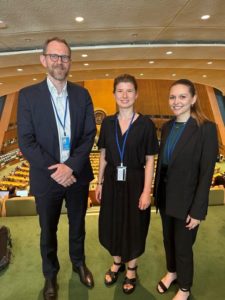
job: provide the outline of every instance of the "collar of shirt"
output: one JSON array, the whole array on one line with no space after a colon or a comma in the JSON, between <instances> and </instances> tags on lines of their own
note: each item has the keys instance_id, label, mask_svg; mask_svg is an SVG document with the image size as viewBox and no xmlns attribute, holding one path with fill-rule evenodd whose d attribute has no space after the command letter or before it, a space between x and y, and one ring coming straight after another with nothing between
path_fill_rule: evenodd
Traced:
<instances>
[{"instance_id":1,"label":"collar of shirt","mask_svg":"<svg viewBox=\"0 0 225 300\"><path fill-rule=\"evenodd\" d=\"M62 98L66 99L67 95L68 97L67 88L67 83L66 81L65 85L62 90L60 94L58 94L58 92L56 88L50 79L47 76L47 84L52 97L53 97L54 100L58 98Z\"/></svg>"}]
</instances>

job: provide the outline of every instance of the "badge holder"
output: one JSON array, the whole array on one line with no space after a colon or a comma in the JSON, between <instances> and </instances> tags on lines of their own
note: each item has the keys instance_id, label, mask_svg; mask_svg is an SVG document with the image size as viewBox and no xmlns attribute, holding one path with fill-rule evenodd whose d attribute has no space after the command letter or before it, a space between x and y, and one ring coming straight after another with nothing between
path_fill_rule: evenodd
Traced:
<instances>
[{"instance_id":1,"label":"badge holder","mask_svg":"<svg viewBox=\"0 0 225 300\"><path fill-rule=\"evenodd\" d=\"M117 166L117 181L126 181L126 175L127 167L126 167L121 164L121 166Z\"/></svg>"},{"instance_id":2,"label":"badge holder","mask_svg":"<svg viewBox=\"0 0 225 300\"><path fill-rule=\"evenodd\" d=\"M70 140L69 136L64 136L61 138L62 146L62 150L65 151L69 151L70 149Z\"/></svg>"}]
</instances>

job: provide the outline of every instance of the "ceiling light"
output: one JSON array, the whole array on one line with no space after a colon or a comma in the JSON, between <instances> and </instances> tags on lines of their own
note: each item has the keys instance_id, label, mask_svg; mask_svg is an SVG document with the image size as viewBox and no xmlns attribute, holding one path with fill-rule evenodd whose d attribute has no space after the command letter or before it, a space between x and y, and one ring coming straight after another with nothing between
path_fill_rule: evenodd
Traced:
<instances>
[{"instance_id":1,"label":"ceiling light","mask_svg":"<svg viewBox=\"0 0 225 300\"><path fill-rule=\"evenodd\" d=\"M80 16L81 17L76 17L75 20L76 22L80 22L79 23L84 21L84 18Z\"/></svg>"},{"instance_id":2,"label":"ceiling light","mask_svg":"<svg viewBox=\"0 0 225 300\"><path fill-rule=\"evenodd\" d=\"M132 37L137 37L139 35L136 33L131 34Z\"/></svg>"},{"instance_id":3,"label":"ceiling light","mask_svg":"<svg viewBox=\"0 0 225 300\"><path fill-rule=\"evenodd\" d=\"M71 74L69 74L70 79L72 77L74 76Z\"/></svg>"},{"instance_id":4,"label":"ceiling light","mask_svg":"<svg viewBox=\"0 0 225 300\"><path fill-rule=\"evenodd\" d=\"M80 56L84 57L88 57L88 54L83 54Z\"/></svg>"},{"instance_id":5,"label":"ceiling light","mask_svg":"<svg viewBox=\"0 0 225 300\"><path fill-rule=\"evenodd\" d=\"M140 72L140 76L143 76L145 74L141 73Z\"/></svg>"},{"instance_id":6,"label":"ceiling light","mask_svg":"<svg viewBox=\"0 0 225 300\"><path fill-rule=\"evenodd\" d=\"M82 65L86 66L89 66L89 63L85 63Z\"/></svg>"},{"instance_id":7,"label":"ceiling light","mask_svg":"<svg viewBox=\"0 0 225 300\"><path fill-rule=\"evenodd\" d=\"M212 63L214 62L210 61L206 63L209 65L214 64Z\"/></svg>"},{"instance_id":8,"label":"ceiling light","mask_svg":"<svg viewBox=\"0 0 225 300\"><path fill-rule=\"evenodd\" d=\"M18 73L19 72L22 72L24 70L21 68L17 68Z\"/></svg>"},{"instance_id":9,"label":"ceiling light","mask_svg":"<svg viewBox=\"0 0 225 300\"><path fill-rule=\"evenodd\" d=\"M201 76L204 78L206 78L208 76L204 74L204 75Z\"/></svg>"},{"instance_id":10,"label":"ceiling light","mask_svg":"<svg viewBox=\"0 0 225 300\"><path fill-rule=\"evenodd\" d=\"M154 64L154 61L149 61L149 64Z\"/></svg>"},{"instance_id":11,"label":"ceiling light","mask_svg":"<svg viewBox=\"0 0 225 300\"><path fill-rule=\"evenodd\" d=\"M1 85L4 83L0 82L0 86Z\"/></svg>"},{"instance_id":12,"label":"ceiling light","mask_svg":"<svg viewBox=\"0 0 225 300\"><path fill-rule=\"evenodd\" d=\"M202 20L206 20L210 18L210 15L205 15L201 16L201 18Z\"/></svg>"},{"instance_id":13,"label":"ceiling light","mask_svg":"<svg viewBox=\"0 0 225 300\"><path fill-rule=\"evenodd\" d=\"M174 73L171 75L174 77L177 75Z\"/></svg>"},{"instance_id":14,"label":"ceiling light","mask_svg":"<svg viewBox=\"0 0 225 300\"><path fill-rule=\"evenodd\" d=\"M167 51L166 54L168 55L170 55L174 52L171 51Z\"/></svg>"},{"instance_id":15,"label":"ceiling light","mask_svg":"<svg viewBox=\"0 0 225 300\"><path fill-rule=\"evenodd\" d=\"M33 78L33 81L37 81L37 78Z\"/></svg>"},{"instance_id":16,"label":"ceiling light","mask_svg":"<svg viewBox=\"0 0 225 300\"><path fill-rule=\"evenodd\" d=\"M107 77L110 75L107 73L104 75Z\"/></svg>"}]
</instances>

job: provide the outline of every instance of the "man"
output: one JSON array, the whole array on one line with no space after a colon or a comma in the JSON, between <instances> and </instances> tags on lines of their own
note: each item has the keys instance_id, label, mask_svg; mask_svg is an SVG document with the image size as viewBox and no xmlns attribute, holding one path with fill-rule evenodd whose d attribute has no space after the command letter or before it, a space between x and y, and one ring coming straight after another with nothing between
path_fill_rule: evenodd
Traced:
<instances>
[{"instance_id":1,"label":"man","mask_svg":"<svg viewBox=\"0 0 225 300\"><path fill-rule=\"evenodd\" d=\"M40 83L22 89L19 94L18 115L18 133L20 149L30 164L30 180L31 192L35 197L41 230L41 238L40 243L43 273L45 278L44 292L44 299L57 299L57 274L60 268L57 256L57 227L61 211L63 199L65 199L69 223L69 252L73 270L78 273L83 284L91 288L94 284L92 275L85 263L84 247L85 231L85 218L89 186L89 182L93 179L93 175L89 159L89 154L93 145L96 129L92 101L87 90L66 80L69 72L71 63L71 50L66 41L58 38L48 39L43 48L43 53L40 57L41 62L48 72L47 79Z\"/></svg>"}]
</instances>

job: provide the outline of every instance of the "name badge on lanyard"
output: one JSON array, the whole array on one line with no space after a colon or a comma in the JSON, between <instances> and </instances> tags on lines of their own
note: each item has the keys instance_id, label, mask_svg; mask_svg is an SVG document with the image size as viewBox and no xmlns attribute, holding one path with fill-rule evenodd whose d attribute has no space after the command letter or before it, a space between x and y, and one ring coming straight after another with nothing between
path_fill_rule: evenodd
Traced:
<instances>
[{"instance_id":1,"label":"name badge on lanyard","mask_svg":"<svg viewBox=\"0 0 225 300\"><path fill-rule=\"evenodd\" d=\"M69 151L70 149L70 138L68 136L64 136L61 138L62 150L65 151Z\"/></svg>"},{"instance_id":2,"label":"name badge on lanyard","mask_svg":"<svg viewBox=\"0 0 225 300\"><path fill-rule=\"evenodd\" d=\"M125 136L122 145L122 150L119 143L118 132L118 128L117 128L119 125L118 118L116 118L115 127L115 131L117 147L119 152L121 162L120 166L117 166L117 181L126 181L127 173L127 167L123 165L123 161L125 149L125 146L129 131L133 121L135 114L134 112L128 128L125 134Z\"/></svg>"},{"instance_id":3,"label":"name badge on lanyard","mask_svg":"<svg viewBox=\"0 0 225 300\"><path fill-rule=\"evenodd\" d=\"M61 145L62 151L70 151L70 137L66 135L66 119L67 115L68 101L68 95L66 99L66 104L65 109L63 123L58 113L56 106L52 97L51 95L51 99L53 104L57 119L58 119L59 123L62 128L64 132L64 136L61 137Z\"/></svg>"},{"instance_id":4,"label":"name badge on lanyard","mask_svg":"<svg viewBox=\"0 0 225 300\"><path fill-rule=\"evenodd\" d=\"M126 175L127 167L125 166L117 166L117 181L126 181Z\"/></svg>"}]
</instances>

